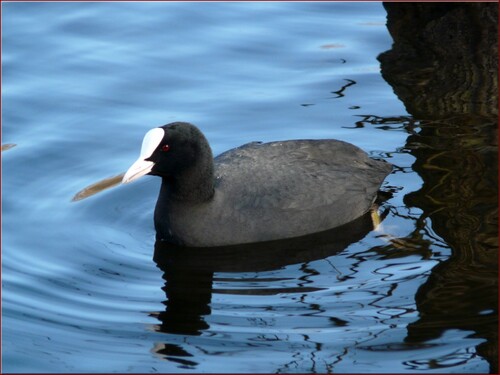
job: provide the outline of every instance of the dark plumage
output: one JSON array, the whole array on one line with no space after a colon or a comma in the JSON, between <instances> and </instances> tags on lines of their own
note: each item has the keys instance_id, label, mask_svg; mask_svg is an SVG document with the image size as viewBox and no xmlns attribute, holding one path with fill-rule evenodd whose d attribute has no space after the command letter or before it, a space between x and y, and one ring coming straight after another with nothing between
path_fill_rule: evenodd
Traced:
<instances>
[{"instance_id":1,"label":"dark plumage","mask_svg":"<svg viewBox=\"0 0 500 375\"><path fill-rule=\"evenodd\" d=\"M208 141L195 126L187 123L172 123L150 132L146 135L139 160L129 170L122 181L129 182L145 174L162 176L162 183L155 211L154 220L158 239L186 246L207 247L266 241L294 237L334 228L358 218L370 209L381 184L393 167L388 163L371 159L359 147L337 140L298 140L264 143L250 143L223 153L214 159Z\"/></svg>"}]
</instances>

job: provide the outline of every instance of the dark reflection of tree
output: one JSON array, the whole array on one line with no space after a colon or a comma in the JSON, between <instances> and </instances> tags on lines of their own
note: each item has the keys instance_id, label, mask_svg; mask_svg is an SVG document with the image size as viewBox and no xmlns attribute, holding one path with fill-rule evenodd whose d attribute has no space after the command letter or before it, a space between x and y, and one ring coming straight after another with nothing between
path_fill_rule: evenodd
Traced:
<instances>
[{"instance_id":1,"label":"dark reflection of tree","mask_svg":"<svg viewBox=\"0 0 500 375\"><path fill-rule=\"evenodd\" d=\"M432 4L412 3L401 4L391 3L383 3L387 13L387 27L394 41L392 48L379 56L382 66L382 75L405 105L408 112L419 118L441 118L463 114L497 115L498 78L498 5L494 3L436 3Z\"/></svg>"},{"instance_id":2,"label":"dark reflection of tree","mask_svg":"<svg viewBox=\"0 0 500 375\"><path fill-rule=\"evenodd\" d=\"M421 189L405 196L406 205L420 207L431 220L434 231L446 241L452 250L452 255L449 260L435 267L428 281L417 292L416 299L420 314L420 319L408 327L408 341L422 341L438 337L447 329L458 328L475 332L474 336L486 339L476 350L492 363L492 370L496 368L498 285L498 212L497 157L496 148L484 143L491 131L491 125L481 123L475 124L469 120L465 126L448 127L444 124L435 124L424 126L420 134L408 137L408 145L417 142L421 146L413 150L416 160L413 168L425 181ZM446 135L452 129L452 134Z\"/></svg>"},{"instance_id":3,"label":"dark reflection of tree","mask_svg":"<svg viewBox=\"0 0 500 375\"><path fill-rule=\"evenodd\" d=\"M448 329L458 329L475 332L472 336L486 340L475 349L490 363L490 372L498 372L498 158L497 146L498 98L498 4L491 3L384 3L388 16L387 26L394 40L392 49L380 55L382 74L419 125L420 132L410 132L405 149L416 158L413 168L423 180L422 188L405 196L405 205L423 209L422 219L430 220L434 232L446 241L452 251L451 257L434 268L428 280L417 292L416 301L420 316L417 321L408 326L407 343L424 342L440 336ZM438 363L407 363L412 368L440 368Z\"/></svg>"}]
</instances>

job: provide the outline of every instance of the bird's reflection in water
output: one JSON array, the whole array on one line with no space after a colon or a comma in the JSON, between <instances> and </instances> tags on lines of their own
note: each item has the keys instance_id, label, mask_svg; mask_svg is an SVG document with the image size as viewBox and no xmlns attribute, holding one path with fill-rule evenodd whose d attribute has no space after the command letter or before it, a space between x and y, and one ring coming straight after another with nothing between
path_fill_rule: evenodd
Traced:
<instances>
[{"instance_id":1,"label":"bird's reflection in water","mask_svg":"<svg viewBox=\"0 0 500 375\"><path fill-rule=\"evenodd\" d=\"M213 292L239 294L238 290L213 290L214 273L225 272L237 273L248 272L261 272L279 269L289 265L303 263L326 258L342 251L351 244L359 241L367 235L374 227L371 214L368 213L350 223L324 232L292 239L253 244L215 248L188 248L176 246L162 242L155 242L154 260L162 271L165 282L163 289L166 295L165 311L150 314L160 321L154 328L157 332L187 336L198 336L210 328L206 319L211 313L210 305ZM192 355L183 348L171 343L155 344L153 351L162 358L176 362ZM320 289L308 287L297 287L292 290L284 289L274 290L274 294L296 292L305 293ZM273 289L245 290L245 294L263 295L273 293ZM172 344L177 349L172 352Z\"/></svg>"}]
</instances>

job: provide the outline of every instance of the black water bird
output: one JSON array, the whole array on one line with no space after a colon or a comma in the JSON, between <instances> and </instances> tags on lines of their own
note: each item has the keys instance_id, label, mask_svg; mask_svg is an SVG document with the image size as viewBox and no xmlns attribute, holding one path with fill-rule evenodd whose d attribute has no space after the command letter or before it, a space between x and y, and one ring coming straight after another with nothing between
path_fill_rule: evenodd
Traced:
<instances>
[{"instance_id":1,"label":"black water bird","mask_svg":"<svg viewBox=\"0 0 500 375\"><path fill-rule=\"evenodd\" d=\"M139 159L129 168L123 178L125 184L147 174L161 176L162 183L154 214L154 220L157 238L177 245L193 247L208 247L260 242L301 236L334 228L354 220L370 210L383 181L393 168L388 162L371 159L364 151L353 145L339 140L294 140L265 143L253 142L225 152L214 159L208 142L200 130L190 123L176 122L150 130L144 137Z\"/></svg>"}]
</instances>

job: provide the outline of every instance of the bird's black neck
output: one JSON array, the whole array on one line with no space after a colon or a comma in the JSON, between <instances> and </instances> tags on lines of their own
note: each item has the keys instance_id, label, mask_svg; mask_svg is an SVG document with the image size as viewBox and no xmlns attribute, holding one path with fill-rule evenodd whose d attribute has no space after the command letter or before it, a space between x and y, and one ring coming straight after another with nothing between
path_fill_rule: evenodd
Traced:
<instances>
[{"instance_id":1,"label":"bird's black neck","mask_svg":"<svg viewBox=\"0 0 500 375\"><path fill-rule=\"evenodd\" d=\"M205 165L196 165L183 171L178 175L174 177L162 177L162 183L160 196L164 195L171 201L187 203L200 203L208 201L214 196L214 179L213 162L211 159L209 163L205 163Z\"/></svg>"}]
</instances>

